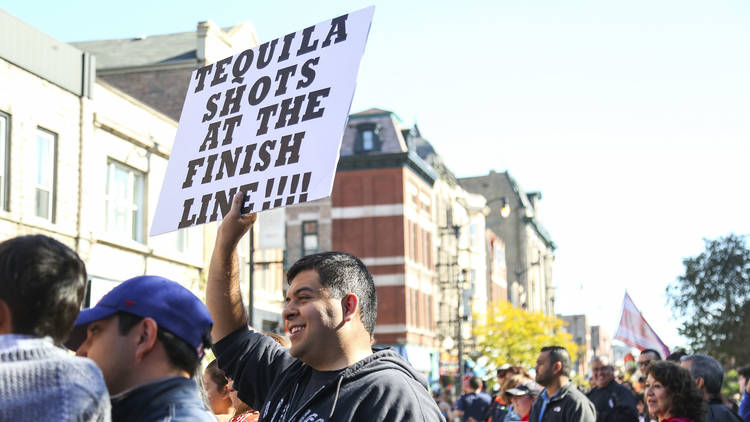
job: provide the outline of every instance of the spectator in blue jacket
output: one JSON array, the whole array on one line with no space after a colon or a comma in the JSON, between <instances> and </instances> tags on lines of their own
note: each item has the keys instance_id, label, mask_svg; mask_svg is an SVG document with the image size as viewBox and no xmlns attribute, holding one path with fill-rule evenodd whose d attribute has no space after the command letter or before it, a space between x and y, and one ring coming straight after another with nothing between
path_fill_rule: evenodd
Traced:
<instances>
[{"instance_id":1,"label":"spectator in blue jacket","mask_svg":"<svg viewBox=\"0 0 750 422\"><path fill-rule=\"evenodd\" d=\"M458 400L454 412L456 416L460 417L462 422L472 421L482 421L486 420L485 415L490 406L492 399L490 395L482 391L483 383L479 377L474 376L469 379L469 388L467 388L467 393L462 395Z\"/></svg>"}]
</instances>

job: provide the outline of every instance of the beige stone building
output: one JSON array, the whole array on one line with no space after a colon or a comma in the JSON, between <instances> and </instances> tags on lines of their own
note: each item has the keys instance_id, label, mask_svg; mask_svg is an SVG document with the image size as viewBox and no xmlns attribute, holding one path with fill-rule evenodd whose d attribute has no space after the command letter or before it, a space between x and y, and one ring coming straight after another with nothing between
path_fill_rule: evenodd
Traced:
<instances>
[{"instance_id":1,"label":"beige stone building","mask_svg":"<svg viewBox=\"0 0 750 422\"><path fill-rule=\"evenodd\" d=\"M488 175L460 179L461 186L469 192L480 194L487 198L487 204L491 211L487 217L487 226L505 242L506 261L508 278L508 300L516 306L534 312L542 312L547 315L554 315L554 286L552 280L552 269L556 246L542 224L540 218L540 210L541 192L525 192L514 178L507 172L498 173L492 170ZM503 204L510 206L510 213L503 218L500 210Z\"/></svg>"},{"instance_id":2,"label":"beige stone building","mask_svg":"<svg viewBox=\"0 0 750 422\"><path fill-rule=\"evenodd\" d=\"M43 233L59 239L77 251L85 261L92 282L88 300L94 302L114 285L124 279L143 274L157 274L174 279L199 292L205 276L205 254L202 229L198 228L153 238L147 236L150 218L154 211L177 125L176 121L102 81L96 81L93 57L69 45L52 39L0 9L0 24L16 36L0 41L0 148L2 149L0 235L3 239L29 233Z\"/></svg>"},{"instance_id":3,"label":"beige stone building","mask_svg":"<svg viewBox=\"0 0 750 422\"><path fill-rule=\"evenodd\" d=\"M126 93L136 100L162 113L174 122L179 120L191 73L195 69L258 45L258 39L253 27L248 21L229 28L221 28L211 21L199 22L195 31L121 39L77 42L72 45L96 57L96 70L97 80ZM252 234L252 241L248 238L240 244L240 277L244 303L249 307L252 326L267 331L278 331L282 329L281 310L283 297L284 263L283 248L261 249L260 233L263 228L258 224ZM194 230L197 234L190 241L191 247L201 248L201 269L207 268L216 233L216 223L188 230L188 237ZM154 237L152 241L159 241L162 235ZM250 252L252 246L252 260Z\"/></svg>"}]
</instances>

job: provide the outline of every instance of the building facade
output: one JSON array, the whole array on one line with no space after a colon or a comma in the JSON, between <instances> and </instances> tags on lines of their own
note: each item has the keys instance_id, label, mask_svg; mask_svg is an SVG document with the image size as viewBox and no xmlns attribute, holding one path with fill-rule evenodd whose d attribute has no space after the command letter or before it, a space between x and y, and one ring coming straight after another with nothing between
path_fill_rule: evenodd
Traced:
<instances>
[{"instance_id":1,"label":"building facade","mask_svg":"<svg viewBox=\"0 0 750 422\"><path fill-rule=\"evenodd\" d=\"M205 278L202 231L193 229L149 239L147 232L156 204L177 124L174 120L106 83L95 79L94 58L80 50L51 38L0 9L0 25L17 36L0 41L0 140L2 153L0 175L1 185L0 236L4 239L22 234L41 233L56 238L74 249L86 263L91 282L86 302L93 303L113 286L125 279L142 274L159 274L177 281L199 293Z\"/></svg>"},{"instance_id":2,"label":"building facade","mask_svg":"<svg viewBox=\"0 0 750 422\"><path fill-rule=\"evenodd\" d=\"M612 362L614 359L614 353L610 335L600 326L591 326L591 344L592 354L595 356L607 356Z\"/></svg>"},{"instance_id":3,"label":"building facade","mask_svg":"<svg viewBox=\"0 0 750 422\"><path fill-rule=\"evenodd\" d=\"M577 375L581 374L586 375L590 366L590 361L593 356L591 347L592 343L591 332L587 316L583 314L577 315L558 315L558 317L564 321L564 325L563 329L573 336L572 340L578 345L578 355L574 365Z\"/></svg>"},{"instance_id":4,"label":"building facade","mask_svg":"<svg viewBox=\"0 0 750 422\"><path fill-rule=\"evenodd\" d=\"M541 199L541 192L525 192L508 172L499 173L492 171L486 176L459 178L462 187L468 191L486 196L490 212L487 216L487 226L505 242L507 272L509 281L508 298L514 305L533 312L542 312L547 315L554 315L554 286L552 280L552 268L556 246L539 220L539 203ZM505 218L501 214L502 205L510 206L510 212Z\"/></svg>"},{"instance_id":5,"label":"building facade","mask_svg":"<svg viewBox=\"0 0 750 422\"><path fill-rule=\"evenodd\" d=\"M253 26L247 22L228 28L221 28L211 21L198 22L196 31L122 39L78 42L72 45L96 57L96 72L98 80L126 93L136 100L157 110L175 121L179 120L182 107L193 70L258 45L258 40ZM284 248L262 248L259 233L262 229L260 221L247 240L239 245L241 291L243 295L243 302L247 305L252 327L266 331L283 331L281 314L284 290ZM202 232L202 268L207 268L216 233L216 224L212 223L190 230Z\"/></svg>"}]
</instances>

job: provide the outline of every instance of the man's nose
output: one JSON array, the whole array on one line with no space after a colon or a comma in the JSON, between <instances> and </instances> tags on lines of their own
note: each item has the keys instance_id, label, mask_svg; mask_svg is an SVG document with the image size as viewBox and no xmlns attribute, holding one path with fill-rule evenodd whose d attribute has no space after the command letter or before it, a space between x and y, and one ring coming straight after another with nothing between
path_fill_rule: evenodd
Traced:
<instances>
[{"instance_id":1,"label":"man's nose","mask_svg":"<svg viewBox=\"0 0 750 422\"><path fill-rule=\"evenodd\" d=\"M76 355L80 357L87 357L87 343L85 340L84 342L76 351Z\"/></svg>"},{"instance_id":2,"label":"man's nose","mask_svg":"<svg viewBox=\"0 0 750 422\"><path fill-rule=\"evenodd\" d=\"M294 308L294 306L290 304L286 304L283 309L282 312L282 319L286 320L289 319L296 314L296 308Z\"/></svg>"}]
</instances>

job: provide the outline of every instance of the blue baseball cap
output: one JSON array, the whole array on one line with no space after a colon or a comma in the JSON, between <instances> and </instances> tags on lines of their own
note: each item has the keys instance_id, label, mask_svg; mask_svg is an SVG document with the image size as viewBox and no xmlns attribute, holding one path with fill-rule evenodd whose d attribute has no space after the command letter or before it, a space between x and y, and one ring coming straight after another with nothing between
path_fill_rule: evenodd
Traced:
<instances>
[{"instance_id":1,"label":"blue baseball cap","mask_svg":"<svg viewBox=\"0 0 750 422\"><path fill-rule=\"evenodd\" d=\"M178 283L159 276L139 276L123 282L104 295L94 307L82 310L75 321L74 326L79 327L107 318L119 312L126 312L137 316L153 318L159 327L167 330L186 342L195 349L200 360L204 356L203 341L204 334L211 329L213 322L205 304L189 290Z\"/></svg>"}]
</instances>

